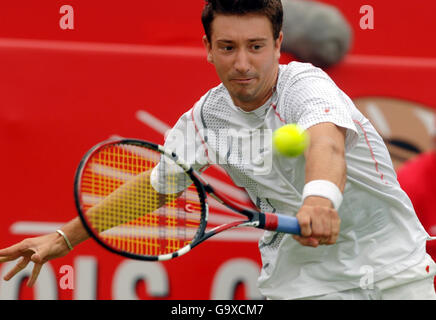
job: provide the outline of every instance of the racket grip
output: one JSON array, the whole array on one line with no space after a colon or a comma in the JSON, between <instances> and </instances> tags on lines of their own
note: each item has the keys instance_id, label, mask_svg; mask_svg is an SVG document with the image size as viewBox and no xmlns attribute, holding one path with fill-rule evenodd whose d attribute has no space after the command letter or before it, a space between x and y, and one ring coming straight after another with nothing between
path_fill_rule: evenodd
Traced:
<instances>
[{"instance_id":1,"label":"racket grip","mask_svg":"<svg viewBox=\"0 0 436 320\"><path fill-rule=\"evenodd\" d=\"M299 235L301 234L300 226L298 222L297 218L288 216L281 214L265 213L265 229L268 230Z\"/></svg>"}]
</instances>

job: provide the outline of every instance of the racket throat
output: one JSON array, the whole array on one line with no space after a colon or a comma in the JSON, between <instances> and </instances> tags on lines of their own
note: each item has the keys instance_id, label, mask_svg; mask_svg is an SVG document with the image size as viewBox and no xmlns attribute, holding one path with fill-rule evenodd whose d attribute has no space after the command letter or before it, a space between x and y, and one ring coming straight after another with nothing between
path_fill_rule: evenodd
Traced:
<instances>
[{"instance_id":1,"label":"racket throat","mask_svg":"<svg viewBox=\"0 0 436 320\"><path fill-rule=\"evenodd\" d=\"M222 193L213 189L210 185L205 185L204 187L206 192L217 201L228 208L233 211L237 210L236 211L244 215L250 219L250 221L259 220L257 219L258 215L258 212L248 209L232 201L226 196Z\"/></svg>"},{"instance_id":2,"label":"racket throat","mask_svg":"<svg viewBox=\"0 0 436 320\"><path fill-rule=\"evenodd\" d=\"M256 213L259 223L258 229L259 228L267 230L274 231L277 229L278 225L278 216L272 213L264 213L258 212Z\"/></svg>"}]
</instances>

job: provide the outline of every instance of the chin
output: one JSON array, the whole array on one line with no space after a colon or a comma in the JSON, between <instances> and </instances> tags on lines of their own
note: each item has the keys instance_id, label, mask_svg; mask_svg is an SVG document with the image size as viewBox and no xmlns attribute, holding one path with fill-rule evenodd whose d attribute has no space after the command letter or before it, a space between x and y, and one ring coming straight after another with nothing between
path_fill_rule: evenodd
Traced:
<instances>
[{"instance_id":1,"label":"chin","mask_svg":"<svg viewBox=\"0 0 436 320\"><path fill-rule=\"evenodd\" d=\"M235 97L240 101L246 103L250 102L254 100L254 96L252 95L246 94L242 95L236 94Z\"/></svg>"}]
</instances>

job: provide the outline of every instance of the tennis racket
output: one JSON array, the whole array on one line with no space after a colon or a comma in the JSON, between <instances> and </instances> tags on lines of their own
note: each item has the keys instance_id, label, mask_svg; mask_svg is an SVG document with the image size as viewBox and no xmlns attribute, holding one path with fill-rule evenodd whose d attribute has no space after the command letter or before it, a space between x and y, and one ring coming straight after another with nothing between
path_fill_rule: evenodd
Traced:
<instances>
[{"instance_id":1,"label":"tennis racket","mask_svg":"<svg viewBox=\"0 0 436 320\"><path fill-rule=\"evenodd\" d=\"M301 234L297 218L275 213L266 213L246 208L231 200L221 192L215 189L187 164L173 152L160 145L135 139L118 139L105 141L91 148L82 159L76 172L74 192L76 206L82 222L90 235L101 245L112 252L134 259L156 261L164 261L183 255L199 244L213 236L226 230L237 227L252 227L293 234ZM245 216L244 220L230 222L206 231L209 212L207 200L207 194L235 212Z\"/></svg>"}]
</instances>

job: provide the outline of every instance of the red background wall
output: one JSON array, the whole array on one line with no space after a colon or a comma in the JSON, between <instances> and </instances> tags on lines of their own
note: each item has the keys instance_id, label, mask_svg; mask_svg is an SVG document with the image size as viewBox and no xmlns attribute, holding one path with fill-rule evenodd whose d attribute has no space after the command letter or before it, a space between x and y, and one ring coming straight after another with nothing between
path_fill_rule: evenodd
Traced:
<instances>
[{"instance_id":1,"label":"red background wall","mask_svg":"<svg viewBox=\"0 0 436 320\"><path fill-rule=\"evenodd\" d=\"M210 88L218 83L213 67L207 63L201 45L202 29L199 17L204 2L200 0L159 2L134 0L126 2L114 1L35 1L0 2L0 129L2 181L0 188L1 211L0 216L0 247L6 247L26 237L40 234L56 228L50 223L62 224L74 217L73 180L75 170L82 155L94 144L113 135L141 138L161 143L164 134L146 123L152 118L147 115L145 123L138 112L145 111L170 126ZM107 252L90 240L77 247L67 256L47 264L37 287L33 290L24 287L20 281L7 283L0 279L0 298L45 298L68 299L91 298L106 299L127 298L201 299L224 298L261 298L255 288L256 272L261 267L255 239L258 233L251 232L248 240L229 243L231 239L208 242L187 255L170 262L154 264L127 260ZM328 71L341 88L353 98L372 96L387 96L416 102L432 108L436 108L436 94L433 87L436 74L436 46L432 40L436 24L432 16L436 9L435 1L423 0L418 3L390 1L353 1L325 0L342 11L352 27L354 36L352 49L343 62ZM360 7L365 4L373 5L375 15L375 30L363 30L359 28ZM74 30L62 30L59 26L59 8L66 3L74 8ZM62 289L59 284L63 274L59 271L63 265L72 265L75 277L74 290ZM293 58L283 54L282 62L287 63ZM12 266L0 265L0 273ZM230 184L229 180L217 173L211 172ZM38 232L37 226L48 228ZM27 232L23 226L31 226Z\"/></svg>"}]
</instances>

